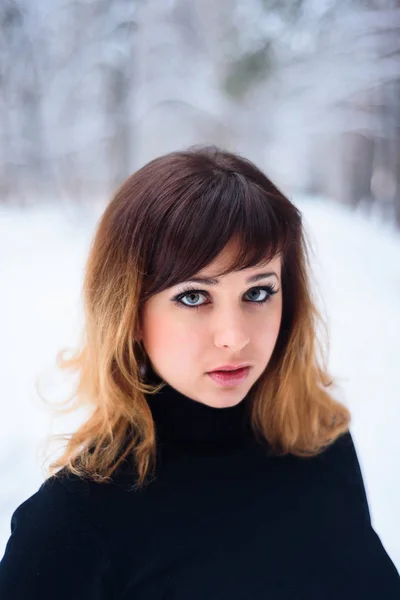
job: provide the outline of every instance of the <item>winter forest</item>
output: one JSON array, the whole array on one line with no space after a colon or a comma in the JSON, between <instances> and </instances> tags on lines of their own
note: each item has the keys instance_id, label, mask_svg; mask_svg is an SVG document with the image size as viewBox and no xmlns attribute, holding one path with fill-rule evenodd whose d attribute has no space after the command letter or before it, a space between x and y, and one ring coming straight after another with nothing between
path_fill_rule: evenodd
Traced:
<instances>
[{"instance_id":1,"label":"winter forest","mask_svg":"<svg viewBox=\"0 0 400 600\"><path fill-rule=\"evenodd\" d=\"M2 0L0 16L1 103L0 140L0 197L2 204L18 203L24 205L46 201L86 203L112 191L132 170L159 153L191 144L210 142L237 149L264 166L288 191L326 195L352 207L363 205L400 224L400 103L399 2L395 0L246 0L191 0L70 0L43 0L33 3L26 0Z\"/></svg>"},{"instance_id":2,"label":"winter forest","mask_svg":"<svg viewBox=\"0 0 400 600\"><path fill-rule=\"evenodd\" d=\"M2 398L0 404L0 558L10 532L10 517L17 504L35 492L43 479L38 450L50 428L49 416L34 387L38 376L43 377L41 392L59 400L67 394L68 381L59 381L54 364L57 350L76 343L80 324L80 290L86 254L96 221L115 189L129 174L157 155L196 144L215 144L240 153L254 161L302 209L315 253L314 268L331 334L330 367L342 384L342 393L353 414L353 432L369 498L374 525L394 563L400 570L400 468L399 409L400 323L400 0L110 0L0 0L0 272L2 289L0 304ZM67 431L76 422L65 420L52 430Z\"/></svg>"}]
</instances>

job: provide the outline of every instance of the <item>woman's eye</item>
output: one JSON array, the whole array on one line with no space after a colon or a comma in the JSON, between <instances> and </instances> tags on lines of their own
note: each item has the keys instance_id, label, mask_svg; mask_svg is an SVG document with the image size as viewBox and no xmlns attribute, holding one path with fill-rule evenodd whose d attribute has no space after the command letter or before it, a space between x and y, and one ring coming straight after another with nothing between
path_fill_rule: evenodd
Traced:
<instances>
[{"instance_id":1,"label":"woman's eye","mask_svg":"<svg viewBox=\"0 0 400 600\"><path fill-rule=\"evenodd\" d=\"M259 288L255 288L255 289L250 290L249 294L255 294L256 297L253 296L252 300L257 300L260 302L262 302L266 300L268 296L267 292L264 290ZM261 291L263 295L261 299L258 297L257 296Z\"/></svg>"},{"instance_id":2,"label":"woman's eye","mask_svg":"<svg viewBox=\"0 0 400 600\"><path fill-rule=\"evenodd\" d=\"M196 290L188 290L173 298L174 302L179 306L189 308L199 308L204 305L204 302L198 303L199 298L202 296L208 296L207 292L200 290ZM244 295L250 297L250 300L245 301L255 304L263 304L270 300L271 296L278 292L271 284L266 286L261 286L250 290Z\"/></svg>"},{"instance_id":3,"label":"woman's eye","mask_svg":"<svg viewBox=\"0 0 400 600\"><path fill-rule=\"evenodd\" d=\"M189 303L188 305L184 304L187 306L199 306L195 304L196 298L202 295L204 295L199 292L192 292L188 294L187 294L180 299L183 300L187 298L189 299ZM190 302L194 299L193 298L195 299L193 304Z\"/></svg>"}]
</instances>

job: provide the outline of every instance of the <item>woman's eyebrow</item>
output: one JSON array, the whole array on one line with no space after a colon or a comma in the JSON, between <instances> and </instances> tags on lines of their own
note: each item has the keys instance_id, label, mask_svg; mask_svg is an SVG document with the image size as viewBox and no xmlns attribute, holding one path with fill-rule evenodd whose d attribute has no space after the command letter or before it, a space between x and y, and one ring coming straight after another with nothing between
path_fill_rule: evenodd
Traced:
<instances>
[{"instance_id":1,"label":"woman's eyebrow","mask_svg":"<svg viewBox=\"0 0 400 600\"><path fill-rule=\"evenodd\" d=\"M216 285L219 283L219 279L215 278L200 277L196 277L186 281L189 283L198 283L206 285ZM260 273L249 277L246 281L246 283L252 283L268 277L275 276L279 282L279 277L274 271L270 272Z\"/></svg>"}]
</instances>

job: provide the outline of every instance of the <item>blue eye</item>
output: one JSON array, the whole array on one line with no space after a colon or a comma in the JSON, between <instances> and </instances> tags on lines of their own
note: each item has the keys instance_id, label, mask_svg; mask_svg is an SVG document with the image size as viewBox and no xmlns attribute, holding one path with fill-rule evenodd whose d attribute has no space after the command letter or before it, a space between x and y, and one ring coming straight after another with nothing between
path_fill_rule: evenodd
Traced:
<instances>
[{"instance_id":1,"label":"blue eye","mask_svg":"<svg viewBox=\"0 0 400 600\"><path fill-rule=\"evenodd\" d=\"M192 309L192 308L197 309L204 305L204 303L199 304L195 304L199 296L208 296L208 292L204 290L200 290L189 287L172 299L177 306ZM253 298L253 300L245 300L253 304L260 305L266 303L271 299L272 295L276 294L279 290L275 289L272 285L268 285L264 286L260 286L252 288L246 294L254 294L258 297L260 292L264 292L261 299ZM186 304L183 300L191 297L192 303Z\"/></svg>"}]
</instances>

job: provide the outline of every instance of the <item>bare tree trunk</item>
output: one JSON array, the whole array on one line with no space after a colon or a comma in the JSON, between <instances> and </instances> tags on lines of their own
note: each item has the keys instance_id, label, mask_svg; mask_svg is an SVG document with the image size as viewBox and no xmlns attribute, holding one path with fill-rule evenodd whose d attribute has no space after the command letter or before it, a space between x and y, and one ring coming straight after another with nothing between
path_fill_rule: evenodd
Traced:
<instances>
[{"instance_id":1,"label":"bare tree trunk","mask_svg":"<svg viewBox=\"0 0 400 600\"><path fill-rule=\"evenodd\" d=\"M343 156L344 166L344 176L347 181L347 185L346 202L352 206L357 207L363 204L370 209L371 203L371 190L370 186L371 182L374 150L374 142L371 138L361 134L352 132L344 134L344 152Z\"/></svg>"},{"instance_id":2,"label":"bare tree trunk","mask_svg":"<svg viewBox=\"0 0 400 600\"><path fill-rule=\"evenodd\" d=\"M111 190L115 189L129 175L131 168L131 159L130 130L131 116L129 108L131 96L130 91L130 87L129 74L124 71L126 69L110 68L105 79L106 83L107 97L106 110L111 126L111 134L108 144L109 172L109 179Z\"/></svg>"},{"instance_id":3,"label":"bare tree trunk","mask_svg":"<svg viewBox=\"0 0 400 600\"><path fill-rule=\"evenodd\" d=\"M394 171L395 183L396 181L393 203L394 201L394 207L395 221L398 228L400 229L400 104L399 100L400 96L400 78L395 83L395 87L397 102L393 108L395 112L396 116L395 122L396 124L395 128L394 153L395 154Z\"/></svg>"}]
</instances>

